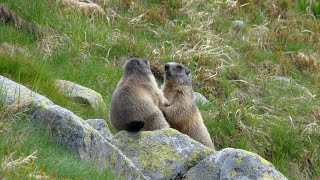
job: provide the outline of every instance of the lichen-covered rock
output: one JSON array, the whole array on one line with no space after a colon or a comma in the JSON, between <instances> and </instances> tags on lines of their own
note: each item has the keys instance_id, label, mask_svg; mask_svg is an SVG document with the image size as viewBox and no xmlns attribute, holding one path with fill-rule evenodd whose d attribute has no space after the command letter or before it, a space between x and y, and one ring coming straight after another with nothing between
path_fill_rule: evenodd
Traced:
<instances>
[{"instance_id":1,"label":"lichen-covered rock","mask_svg":"<svg viewBox=\"0 0 320 180\"><path fill-rule=\"evenodd\" d=\"M184 176L187 179L193 180L196 179L208 180L215 179L251 179L260 180L266 179L283 180L288 179L278 171L275 168L272 164L264 159L258 155L244 150L229 148L221 150L216 153L212 154L190 169Z\"/></svg>"},{"instance_id":2,"label":"lichen-covered rock","mask_svg":"<svg viewBox=\"0 0 320 180\"><path fill-rule=\"evenodd\" d=\"M89 119L85 121L90 125L102 135L105 139L110 141L113 137L112 133L111 133L105 120L103 119Z\"/></svg>"},{"instance_id":3,"label":"lichen-covered rock","mask_svg":"<svg viewBox=\"0 0 320 180\"><path fill-rule=\"evenodd\" d=\"M196 101L196 102L204 104L210 104L210 101L204 96L200 93L198 92L194 92L195 97Z\"/></svg>"},{"instance_id":4,"label":"lichen-covered rock","mask_svg":"<svg viewBox=\"0 0 320 180\"><path fill-rule=\"evenodd\" d=\"M88 104L95 109L97 109L101 108L105 109L106 106L101 95L102 94L100 94L93 90L70 81L62 80L58 80L54 83L56 83L56 85L62 93L71 98L72 98L81 103Z\"/></svg>"},{"instance_id":5,"label":"lichen-covered rock","mask_svg":"<svg viewBox=\"0 0 320 180\"><path fill-rule=\"evenodd\" d=\"M91 162L103 169L106 168L127 179L145 179L142 173L135 166L120 150L110 143L96 130L82 119L70 111L55 104L48 99L34 92L22 85L20 85L4 77L0 76L0 102L6 106L10 106L20 99L28 99L29 102L32 102L31 107L29 112L32 116L32 120L42 124L49 129L52 135L57 141L61 145L68 148L82 159L88 162Z\"/></svg>"},{"instance_id":6,"label":"lichen-covered rock","mask_svg":"<svg viewBox=\"0 0 320 180\"><path fill-rule=\"evenodd\" d=\"M129 179L133 178L134 179L138 178L144 179L144 177L141 173L135 166L119 149L115 147L111 144L97 131L91 126L79 117L70 111L66 109L56 105L47 105L46 103L38 102L34 105L33 115L33 119L41 123L50 128L52 134L61 146L67 146L74 152L83 160L95 163L98 166L102 168L108 168L112 170L118 174L124 176Z\"/></svg>"},{"instance_id":7,"label":"lichen-covered rock","mask_svg":"<svg viewBox=\"0 0 320 180\"><path fill-rule=\"evenodd\" d=\"M167 130L147 131L143 131L136 133L121 131L116 134L113 139L113 144L121 150L126 156L130 158L135 165L142 171L145 176L152 179L165 179L176 178L185 173L188 169L196 164L214 151L193 140L187 136L173 129L165 129Z\"/></svg>"}]
</instances>

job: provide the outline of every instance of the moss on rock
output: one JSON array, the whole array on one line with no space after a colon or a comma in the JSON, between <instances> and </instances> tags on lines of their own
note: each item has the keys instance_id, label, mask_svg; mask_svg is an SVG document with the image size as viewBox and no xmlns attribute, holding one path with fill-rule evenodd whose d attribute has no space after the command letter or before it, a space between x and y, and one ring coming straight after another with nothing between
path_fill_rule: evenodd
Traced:
<instances>
[{"instance_id":1,"label":"moss on rock","mask_svg":"<svg viewBox=\"0 0 320 180\"><path fill-rule=\"evenodd\" d=\"M144 174L144 175L153 179L168 179L177 177L185 173L188 169L196 164L214 151L193 140L187 136L173 129L165 129L167 130L145 131L134 133L123 131L120 132L115 135L113 141L114 145L118 147L125 155L129 157L132 161Z\"/></svg>"}]
</instances>

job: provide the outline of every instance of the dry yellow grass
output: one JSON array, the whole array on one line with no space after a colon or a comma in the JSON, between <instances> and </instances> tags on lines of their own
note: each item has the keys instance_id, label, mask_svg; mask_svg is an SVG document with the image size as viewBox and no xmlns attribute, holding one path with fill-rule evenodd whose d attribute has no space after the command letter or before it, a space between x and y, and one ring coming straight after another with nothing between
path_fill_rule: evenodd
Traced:
<instances>
[{"instance_id":1,"label":"dry yellow grass","mask_svg":"<svg viewBox=\"0 0 320 180\"><path fill-rule=\"evenodd\" d=\"M16 170L20 166L25 165L23 166L29 165L33 163L37 157L36 156L37 151L34 151L33 153L28 156L24 157L21 157L17 159L13 160L13 157L14 153L12 153L7 157L3 159L1 166L1 171L3 172L7 171L8 172L12 172Z\"/></svg>"}]
</instances>

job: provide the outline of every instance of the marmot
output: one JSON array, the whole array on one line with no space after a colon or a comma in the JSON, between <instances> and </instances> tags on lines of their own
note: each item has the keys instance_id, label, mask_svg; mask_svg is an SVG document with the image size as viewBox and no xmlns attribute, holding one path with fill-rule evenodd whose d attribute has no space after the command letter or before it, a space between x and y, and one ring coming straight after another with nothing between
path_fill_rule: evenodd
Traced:
<instances>
[{"instance_id":1,"label":"marmot","mask_svg":"<svg viewBox=\"0 0 320 180\"><path fill-rule=\"evenodd\" d=\"M158 129L169 128L169 125L165 119L160 109L161 106L164 106L167 101L162 92L158 87L156 80L151 71L149 62L144 59L138 58L131 59L125 64L124 71L122 78L118 84L112 96L110 108L110 118L113 125L117 130L124 130L136 132L141 130L148 131L154 130Z\"/></svg>"},{"instance_id":2,"label":"marmot","mask_svg":"<svg viewBox=\"0 0 320 180\"><path fill-rule=\"evenodd\" d=\"M163 107L161 108L163 112L166 119L172 128L176 129L208 147L214 149L214 145L211 139L207 129L204 123L201 115L197 107L192 86L192 78L189 70L184 66L174 62L170 62L165 65L165 74L164 83L162 87L165 96L169 102L169 106Z\"/></svg>"}]
</instances>

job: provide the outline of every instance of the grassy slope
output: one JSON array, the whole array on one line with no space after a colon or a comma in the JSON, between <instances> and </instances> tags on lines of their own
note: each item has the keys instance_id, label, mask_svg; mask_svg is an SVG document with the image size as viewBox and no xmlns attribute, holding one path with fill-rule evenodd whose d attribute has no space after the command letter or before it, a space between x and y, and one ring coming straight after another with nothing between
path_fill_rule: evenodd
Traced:
<instances>
[{"instance_id":1,"label":"grassy slope","mask_svg":"<svg viewBox=\"0 0 320 180\"><path fill-rule=\"evenodd\" d=\"M44 131L43 128L29 122L29 118L24 116L20 116L13 119L7 119L0 133L1 137L7 137L0 139L0 158L3 165L19 158L25 158L31 154L37 152L35 155L37 158L26 163L22 163L21 165L16 167L9 166L8 169L0 171L0 177L11 179L23 179L28 176L35 177L36 175L53 179L115 179L115 177L107 171L101 171L97 168L89 164L82 162L69 152L55 145L54 139L49 136L49 132ZM12 152L12 157L8 159L8 156ZM15 121L13 123L7 121Z\"/></svg>"},{"instance_id":2,"label":"grassy slope","mask_svg":"<svg viewBox=\"0 0 320 180\"><path fill-rule=\"evenodd\" d=\"M23 30L17 30L6 24L0 23L0 43L5 42L18 45L26 50L22 53L17 52L10 55L0 53L0 73L19 82L45 95L57 103L72 110L77 114L86 118L109 118L106 111L95 112L87 107L79 105L60 95L53 86L54 79L58 78L70 80L91 88L102 94L107 104L116 85L121 76L121 67L129 57L144 57L153 62L164 63L168 61L177 61L185 64L193 71L194 88L209 97L215 108L201 107L205 121L218 149L228 147L241 148L255 152L270 161L282 172L291 179L315 178L320 176L320 159L318 154L320 141L319 126L320 90L319 77L320 21L299 11L296 4L286 0L266 1L257 1L243 0L234 5L212 1L190 1L184 2L176 0L163 1L159 0L147 1L135 1L133 5L128 5L133 1L111 1L110 6L117 14L114 18L108 13L109 21L103 17L92 19L75 10L63 11L62 5L53 0L46 1L36 0L32 2L4 0L4 2L19 15L28 21L38 23L43 29L46 36L39 38ZM241 33L235 33L233 20L242 20L245 24ZM289 86L273 79L279 76L288 77L291 81Z\"/></svg>"}]
</instances>

